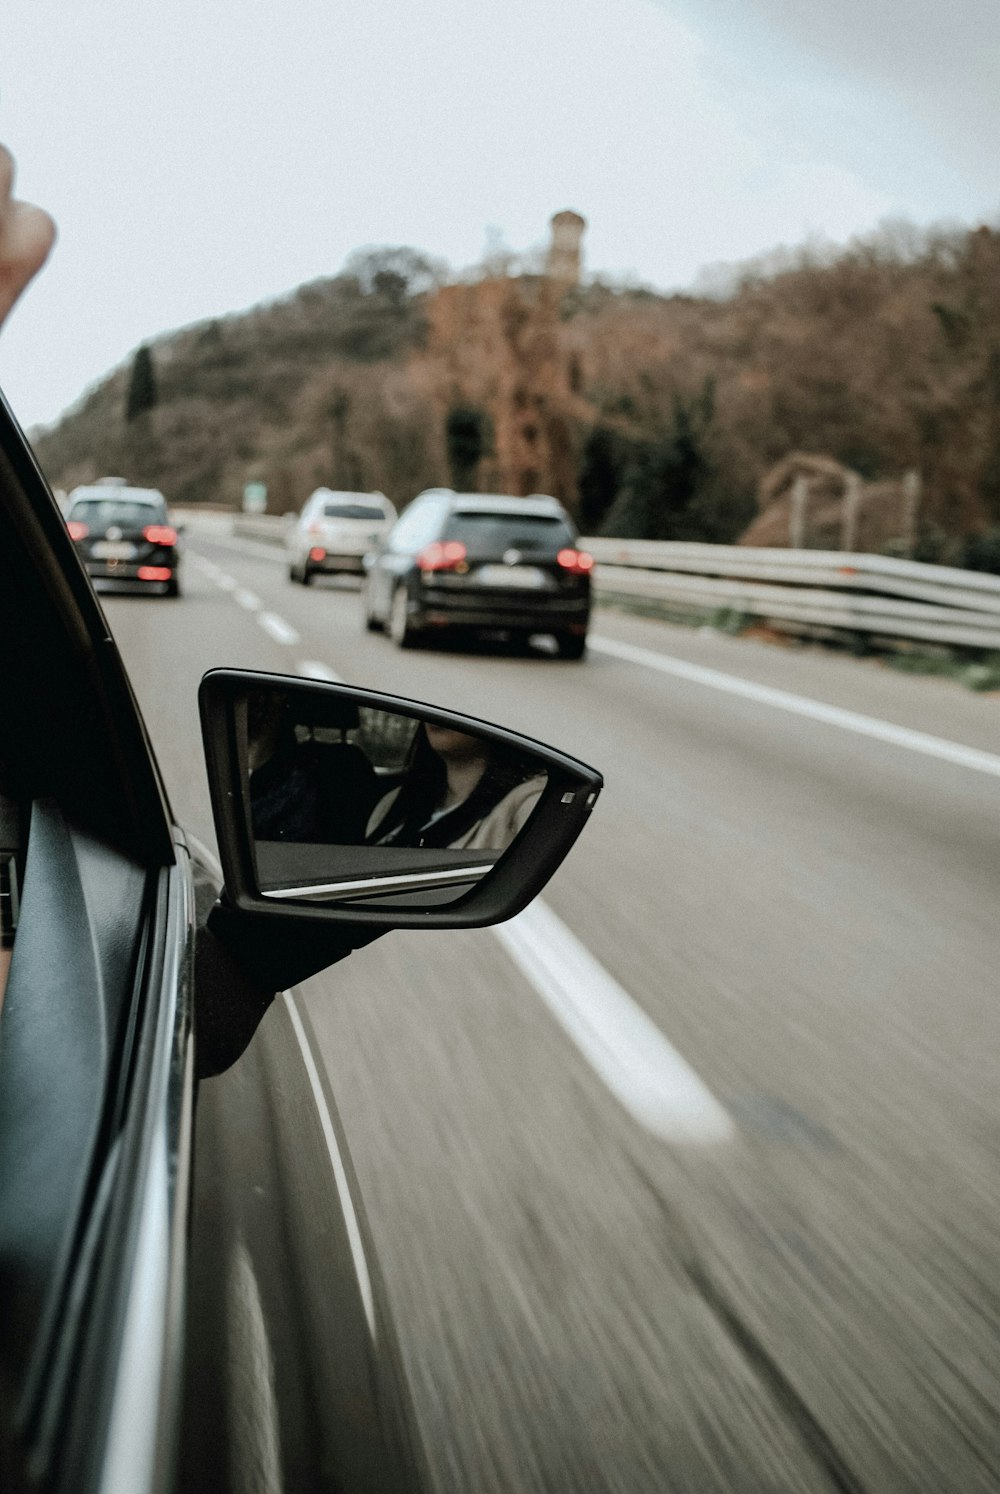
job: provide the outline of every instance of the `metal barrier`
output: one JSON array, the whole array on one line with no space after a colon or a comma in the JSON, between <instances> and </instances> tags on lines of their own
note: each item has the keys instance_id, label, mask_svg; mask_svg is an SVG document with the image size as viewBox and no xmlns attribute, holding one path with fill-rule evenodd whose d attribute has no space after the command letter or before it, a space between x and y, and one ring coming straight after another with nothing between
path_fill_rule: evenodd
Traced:
<instances>
[{"instance_id":1,"label":"metal barrier","mask_svg":"<svg viewBox=\"0 0 1000 1494\"><path fill-rule=\"evenodd\" d=\"M295 517L235 514L232 520L232 532L235 536L254 539L266 543L283 546L288 528Z\"/></svg>"},{"instance_id":2,"label":"metal barrier","mask_svg":"<svg viewBox=\"0 0 1000 1494\"><path fill-rule=\"evenodd\" d=\"M726 609L780 625L784 630L813 632L820 630L889 639L904 639L1000 651L1000 577L870 554L595 538L580 541L599 561L594 575L599 597L653 601L687 611Z\"/></svg>"}]
</instances>

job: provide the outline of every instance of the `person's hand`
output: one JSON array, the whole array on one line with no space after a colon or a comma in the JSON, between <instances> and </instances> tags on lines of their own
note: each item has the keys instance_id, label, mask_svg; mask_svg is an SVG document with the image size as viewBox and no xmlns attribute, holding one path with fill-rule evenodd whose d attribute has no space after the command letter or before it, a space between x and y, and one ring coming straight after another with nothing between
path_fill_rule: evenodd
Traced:
<instances>
[{"instance_id":1,"label":"person's hand","mask_svg":"<svg viewBox=\"0 0 1000 1494\"><path fill-rule=\"evenodd\" d=\"M13 198L14 162L8 150L0 144L0 324L2 324L17 299L46 260L55 238L55 226L52 219L41 209Z\"/></svg>"}]
</instances>

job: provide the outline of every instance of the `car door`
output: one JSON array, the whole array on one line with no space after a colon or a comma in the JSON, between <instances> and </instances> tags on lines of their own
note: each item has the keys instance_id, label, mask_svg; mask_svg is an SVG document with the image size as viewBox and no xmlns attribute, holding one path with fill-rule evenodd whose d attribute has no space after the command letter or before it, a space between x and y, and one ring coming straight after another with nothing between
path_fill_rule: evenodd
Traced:
<instances>
[{"instance_id":1,"label":"car door","mask_svg":"<svg viewBox=\"0 0 1000 1494\"><path fill-rule=\"evenodd\" d=\"M0 1484L6 1490L151 1489L171 1465L181 1373L181 1310L193 1083L191 1032L194 907L186 847L175 831L125 674L57 510L5 405L0 411L0 777L7 809L8 871L16 897L16 923L0 1028L0 1459Z\"/></svg>"}]
</instances>

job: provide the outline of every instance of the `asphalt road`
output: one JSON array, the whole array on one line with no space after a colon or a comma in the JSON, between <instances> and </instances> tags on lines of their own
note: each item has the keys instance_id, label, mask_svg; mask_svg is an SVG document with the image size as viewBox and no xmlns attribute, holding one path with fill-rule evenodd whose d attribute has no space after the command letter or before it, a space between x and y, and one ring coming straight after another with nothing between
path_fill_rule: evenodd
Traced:
<instances>
[{"instance_id":1,"label":"asphalt road","mask_svg":"<svg viewBox=\"0 0 1000 1494\"><path fill-rule=\"evenodd\" d=\"M194 696L201 672L220 663L294 672L319 665L346 680L448 705L520 728L580 755L604 771L608 786L581 841L544 895L544 912L519 933L393 933L305 986L304 1007L337 1096L385 1274L433 1470L445 1491L983 1491L1000 1489L1000 1006L996 973L1000 775L929 751L738 694L709 675L682 678L655 666L677 660L987 753L1000 753L1000 700L811 649L780 648L603 612L594 628L618 653L597 647L582 665L484 647L404 653L363 630L353 582L295 587L267 550L200 526L189 533L184 599L105 599L182 823L212 839ZM531 937L554 940L585 1014L605 1035L588 1049L530 959Z\"/></svg>"}]
</instances>

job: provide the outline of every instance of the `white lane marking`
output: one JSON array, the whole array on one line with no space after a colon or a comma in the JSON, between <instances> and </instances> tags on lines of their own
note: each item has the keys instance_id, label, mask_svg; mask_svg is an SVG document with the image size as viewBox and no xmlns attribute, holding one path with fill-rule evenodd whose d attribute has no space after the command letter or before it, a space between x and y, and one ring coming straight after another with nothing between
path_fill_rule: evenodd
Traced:
<instances>
[{"instance_id":1,"label":"white lane marking","mask_svg":"<svg viewBox=\"0 0 1000 1494\"><path fill-rule=\"evenodd\" d=\"M332 683L344 683L343 678L327 666L317 661L305 660L298 663L298 671L301 675L315 680Z\"/></svg>"},{"instance_id":2,"label":"white lane marking","mask_svg":"<svg viewBox=\"0 0 1000 1494\"><path fill-rule=\"evenodd\" d=\"M284 999L303 1058L333 1169L355 1269L372 1338L376 1337L373 1293L363 1241L342 1157L323 1089L314 1055L292 992L284 992Z\"/></svg>"},{"instance_id":3,"label":"white lane marking","mask_svg":"<svg viewBox=\"0 0 1000 1494\"><path fill-rule=\"evenodd\" d=\"M300 640L300 635L291 625L278 615L268 612L263 612L258 615L257 621L266 632L279 643L291 646L298 644Z\"/></svg>"},{"instance_id":4,"label":"white lane marking","mask_svg":"<svg viewBox=\"0 0 1000 1494\"><path fill-rule=\"evenodd\" d=\"M253 593L241 587L235 590L234 594L234 598L238 605L249 611L258 611L262 604L259 598Z\"/></svg>"},{"instance_id":5,"label":"white lane marking","mask_svg":"<svg viewBox=\"0 0 1000 1494\"><path fill-rule=\"evenodd\" d=\"M219 587L228 592L232 592L236 591L238 587L238 583L235 578L228 574L223 572L219 572L216 577L216 583Z\"/></svg>"},{"instance_id":6,"label":"white lane marking","mask_svg":"<svg viewBox=\"0 0 1000 1494\"><path fill-rule=\"evenodd\" d=\"M776 688L759 684L707 667L693 664L643 648L602 637L591 637L587 643L594 650L680 678L732 694L976 771L1000 777L1000 756L921 732L897 726L887 722Z\"/></svg>"},{"instance_id":7,"label":"white lane marking","mask_svg":"<svg viewBox=\"0 0 1000 1494\"><path fill-rule=\"evenodd\" d=\"M537 901L514 918L493 928L495 935L611 1091L637 1122L661 1139L669 1142L706 1143L730 1141L736 1130L727 1112L646 1014L545 904Z\"/></svg>"}]
</instances>

